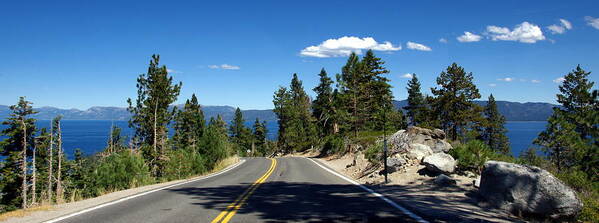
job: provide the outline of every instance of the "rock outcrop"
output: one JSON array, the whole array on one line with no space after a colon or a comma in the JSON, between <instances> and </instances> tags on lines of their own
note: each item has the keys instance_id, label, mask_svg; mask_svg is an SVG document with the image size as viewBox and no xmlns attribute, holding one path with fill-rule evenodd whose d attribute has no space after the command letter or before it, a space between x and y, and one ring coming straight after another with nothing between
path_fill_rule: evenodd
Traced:
<instances>
[{"instance_id":1,"label":"rock outcrop","mask_svg":"<svg viewBox=\"0 0 599 223\"><path fill-rule=\"evenodd\" d=\"M489 161L485 163L481 178L479 192L489 203L499 208L518 214L526 214L535 216L550 217L556 219L573 216L580 212L582 205L581 201L577 198L576 193L562 182L547 171L537 167L496 161Z\"/></svg>"},{"instance_id":2,"label":"rock outcrop","mask_svg":"<svg viewBox=\"0 0 599 223\"><path fill-rule=\"evenodd\" d=\"M428 170L437 173L450 173L454 172L456 166L456 162L452 156L448 154L442 153L434 153L434 154L427 156L423 158L422 162L426 167Z\"/></svg>"},{"instance_id":3,"label":"rock outcrop","mask_svg":"<svg viewBox=\"0 0 599 223\"><path fill-rule=\"evenodd\" d=\"M433 152L431 148L429 146L422 144L415 143L410 145L411 149L406 153L407 158L416 160L420 162L423 158L429 155L433 154Z\"/></svg>"},{"instance_id":4,"label":"rock outcrop","mask_svg":"<svg viewBox=\"0 0 599 223\"><path fill-rule=\"evenodd\" d=\"M392 135L388 138L391 153L405 153L413 149L412 145L416 144L420 144L428 146L434 153L447 152L453 147L445 140L445 134L442 130L438 129L434 129L434 130L423 128L411 126L405 130L401 130Z\"/></svg>"}]
</instances>

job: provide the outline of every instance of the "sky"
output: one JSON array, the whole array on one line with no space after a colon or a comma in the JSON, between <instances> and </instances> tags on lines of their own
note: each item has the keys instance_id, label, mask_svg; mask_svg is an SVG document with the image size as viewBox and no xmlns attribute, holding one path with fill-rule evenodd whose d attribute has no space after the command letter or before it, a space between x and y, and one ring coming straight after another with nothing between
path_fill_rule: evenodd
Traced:
<instances>
[{"instance_id":1,"label":"sky","mask_svg":"<svg viewBox=\"0 0 599 223\"><path fill-rule=\"evenodd\" d=\"M21 95L34 103L34 107L49 106L64 108L86 109L93 106L126 106L126 98L136 98L136 78L146 71L152 54L160 54L160 64L166 65L175 81L184 83L177 104L182 103L194 93L203 105L227 105L248 109L272 109L272 95L278 87L288 85L293 73L297 73L309 94L315 96L312 90L318 83L318 72L324 67L331 76L339 73L350 52L363 53L370 48L386 62L395 100L407 98L406 83L414 72L420 79L424 93L430 94L430 88L436 86L436 77L454 61L471 72L484 100L492 93L497 100L555 103L555 98L561 78L578 65L591 72L590 79L599 83L599 2L593 1L334 1L106 1L6 1L0 9L0 105L14 105Z\"/></svg>"}]
</instances>

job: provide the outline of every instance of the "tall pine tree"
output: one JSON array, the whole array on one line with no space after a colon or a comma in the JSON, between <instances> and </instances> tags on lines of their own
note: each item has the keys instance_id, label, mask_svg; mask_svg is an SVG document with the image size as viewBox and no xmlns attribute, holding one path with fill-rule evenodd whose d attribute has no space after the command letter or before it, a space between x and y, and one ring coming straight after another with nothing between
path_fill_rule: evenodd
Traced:
<instances>
[{"instance_id":1,"label":"tall pine tree","mask_svg":"<svg viewBox=\"0 0 599 223\"><path fill-rule=\"evenodd\" d=\"M312 103L312 107L313 115L316 120L317 126L319 133L320 137L324 137L335 133L335 125L337 124L334 116L335 112L333 89L332 87L333 81L328 76L324 68L323 68L319 74L320 79L319 85L312 90L317 94L316 98Z\"/></svg>"},{"instance_id":2,"label":"tall pine tree","mask_svg":"<svg viewBox=\"0 0 599 223\"><path fill-rule=\"evenodd\" d=\"M146 145L143 153L146 159L149 160L152 172L156 177L161 175L162 164L165 159L166 149L166 142L168 134L168 125L173 119L176 109L169 110L169 106L176 101L181 89L181 83L177 84L173 84L173 78L168 75L166 66L159 66L159 55L153 55L148 70L146 74L142 74L138 77L137 82L138 96L134 103L131 98L127 99L129 106L128 111L132 113L132 117L129 121L129 127L135 130L135 141L142 145Z\"/></svg>"},{"instance_id":3,"label":"tall pine tree","mask_svg":"<svg viewBox=\"0 0 599 223\"><path fill-rule=\"evenodd\" d=\"M244 154L246 150L251 149L251 143L252 143L250 135L251 135L251 130L245 126L245 119L243 118L243 114L238 107L235 112L235 116L231 123L229 127L229 132L232 142L239 146L241 154Z\"/></svg>"},{"instance_id":4,"label":"tall pine tree","mask_svg":"<svg viewBox=\"0 0 599 223\"><path fill-rule=\"evenodd\" d=\"M486 120L482 138L486 143L489 147L496 151L508 155L510 152L509 140L505 134L507 131L504 126L506 121L504 116L499 113L496 102L492 94L489 97L487 105L485 106L484 113Z\"/></svg>"},{"instance_id":5,"label":"tall pine tree","mask_svg":"<svg viewBox=\"0 0 599 223\"><path fill-rule=\"evenodd\" d=\"M472 73L466 73L465 69L454 63L441 73L436 82L440 86L431 89L434 96L436 96L433 106L434 114L439 120L441 126L451 140L465 139L468 129L475 129L471 127L473 120L479 120L481 116L478 106L472 101L481 97L477 88L473 82L473 77Z\"/></svg>"},{"instance_id":6,"label":"tall pine tree","mask_svg":"<svg viewBox=\"0 0 599 223\"><path fill-rule=\"evenodd\" d=\"M304 151L313 147L315 144L317 136L317 132L311 112L311 100L304 90L302 83L297 76L298 75L294 73L289 90L282 86L274 95L273 103L275 108L274 111L277 115L279 119L279 145L285 152Z\"/></svg>"},{"instance_id":7,"label":"tall pine tree","mask_svg":"<svg viewBox=\"0 0 599 223\"><path fill-rule=\"evenodd\" d=\"M407 116L409 120L410 125L415 126L421 126L426 123L427 117L427 103L424 96L421 92L421 85L418 79L416 74L412 74L412 78L407 84L407 88L408 96L407 101L408 105L403 108L407 111Z\"/></svg>"},{"instance_id":8,"label":"tall pine tree","mask_svg":"<svg viewBox=\"0 0 599 223\"><path fill-rule=\"evenodd\" d=\"M7 206L7 210L16 209L17 207L26 208L28 204L27 201L27 189L28 182L27 177L28 173L27 168L27 160L31 155L33 150L35 131L35 119L29 117L37 112L32 109L31 102L25 100L25 97L20 97L17 104L10 106L11 113L9 118L1 124L8 126L2 131L2 135L6 137L0 144L0 155L4 156L4 164L1 168L0 176L2 189L1 203Z\"/></svg>"},{"instance_id":9,"label":"tall pine tree","mask_svg":"<svg viewBox=\"0 0 599 223\"><path fill-rule=\"evenodd\" d=\"M200 140L204 133L205 129L205 121L203 112L197 98L195 94L193 94L190 100L188 99L185 104L183 109L178 111L174 121L176 121L174 127L175 133L173 137L174 142L178 148L184 148L189 147L195 150Z\"/></svg>"}]
</instances>

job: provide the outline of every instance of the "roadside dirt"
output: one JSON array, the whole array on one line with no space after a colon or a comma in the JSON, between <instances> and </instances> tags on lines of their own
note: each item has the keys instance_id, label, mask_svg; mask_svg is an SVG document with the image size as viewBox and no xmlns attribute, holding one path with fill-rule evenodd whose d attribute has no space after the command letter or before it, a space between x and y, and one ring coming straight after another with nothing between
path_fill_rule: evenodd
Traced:
<instances>
[{"instance_id":1,"label":"roadside dirt","mask_svg":"<svg viewBox=\"0 0 599 223\"><path fill-rule=\"evenodd\" d=\"M477 189L473 184L476 177L472 176L468 177L455 174L449 175L457 184L440 186L433 183L435 177L426 175L422 170L424 166L415 164L399 171L388 175L389 183L384 184L384 176L375 171L365 175L363 170L367 168L369 164L367 160L363 159L363 155L359 153L339 157L335 156L320 158L315 158L331 168L391 198L412 211L428 220L436 222L517 222L521 220L509 214L496 209L487 208L484 202L481 202L477 195ZM316 154L295 154L302 156L307 156Z\"/></svg>"}]
</instances>

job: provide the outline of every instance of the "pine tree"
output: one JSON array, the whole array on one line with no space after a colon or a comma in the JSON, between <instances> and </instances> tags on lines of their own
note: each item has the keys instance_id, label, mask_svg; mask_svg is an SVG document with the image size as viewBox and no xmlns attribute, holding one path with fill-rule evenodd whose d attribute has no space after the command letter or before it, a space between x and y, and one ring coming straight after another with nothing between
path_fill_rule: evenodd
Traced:
<instances>
[{"instance_id":1,"label":"pine tree","mask_svg":"<svg viewBox=\"0 0 599 223\"><path fill-rule=\"evenodd\" d=\"M412 74L412 79L407 83L408 87L406 88L408 92L408 97L407 99L408 105L403 108L407 111L407 115L409 119L410 125L417 126L421 126L426 123L427 109L427 104L424 96L421 92L421 85L418 79L416 74Z\"/></svg>"},{"instance_id":2,"label":"pine tree","mask_svg":"<svg viewBox=\"0 0 599 223\"><path fill-rule=\"evenodd\" d=\"M440 125L447 134L449 139L456 140L465 138L467 133L466 131L473 120L480 119L481 115L478 106L472 101L481 97L477 88L473 82L473 78L472 73L466 73L465 69L454 63L444 70L437 79L437 83L440 87L431 88L432 92L436 97L433 105L434 114L440 121Z\"/></svg>"},{"instance_id":3,"label":"pine tree","mask_svg":"<svg viewBox=\"0 0 599 223\"><path fill-rule=\"evenodd\" d=\"M482 138L487 145L494 150L502 153L508 155L510 152L509 140L505 134L507 131L504 126L506 121L504 116L499 113L496 102L492 94L489 97L488 102L485 108L484 112L486 120Z\"/></svg>"},{"instance_id":4,"label":"pine tree","mask_svg":"<svg viewBox=\"0 0 599 223\"><path fill-rule=\"evenodd\" d=\"M353 132L356 138L359 131L363 129L364 119L364 108L367 94L364 93L365 89L365 83L369 82L363 75L362 66L358 57L355 53L352 52L349 57L346 63L342 68L341 74L337 76L338 88L338 96L339 104L343 105L342 109L344 110L342 117L344 118L343 122L348 124L342 127L348 132Z\"/></svg>"},{"instance_id":5,"label":"pine tree","mask_svg":"<svg viewBox=\"0 0 599 223\"><path fill-rule=\"evenodd\" d=\"M175 118L176 122L174 126L175 133L173 137L174 141L178 148L184 148L189 146L197 150L197 144L199 144L199 141L203 135L205 130L205 121L203 112L195 94L192 94L191 100L187 100L184 106L183 110L178 111Z\"/></svg>"},{"instance_id":6,"label":"pine tree","mask_svg":"<svg viewBox=\"0 0 599 223\"><path fill-rule=\"evenodd\" d=\"M336 133L334 127L336 124L334 117L334 113L335 109L334 104L334 98L332 86L333 82L328 76L324 68L323 68L319 74L320 80L320 84L313 89L316 94L317 94L316 98L312 103L312 107L313 115L316 120L317 126L319 133L319 137L324 137L328 135Z\"/></svg>"},{"instance_id":7,"label":"pine tree","mask_svg":"<svg viewBox=\"0 0 599 223\"><path fill-rule=\"evenodd\" d=\"M275 93L273 101L275 107L274 111L277 115L279 119L279 146L287 152L296 151L304 151L313 147L316 141L317 132L311 112L311 100L305 92L302 83L297 76L297 74L294 74L289 89L282 87Z\"/></svg>"},{"instance_id":8,"label":"pine tree","mask_svg":"<svg viewBox=\"0 0 599 223\"><path fill-rule=\"evenodd\" d=\"M2 131L2 135L7 136L0 144L0 155L4 156L4 165L2 166L0 178L3 185L2 190L1 203L7 205L9 209L13 209L19 206L22 208L27 208L27 162L28 158L32 153L34 143L34 136L36 131L35 124L35 119L29 117L36 113L32 108L31 102L26 101L24 97L20 97L18 103L9 107L12 112L6 121L1 123L8 127Z\"/></svg>"},{"instance_id":9,"label":"pine tree","mask_svg":"<svg viewBox=\"0 0 599 223\"><path fill-rule=\"evenodd\" d=\"M363 103L364 109L364 115L363 116L369 130L382 130L384 125L389 126L391 125L388 118L384 117L388 114L392 114L392 117L401 118L403 121L403 113L397 113L394 108L392 101L393 97L391 90L390 80L384 76L390 72L383 66L385 62L382 59L375 56L372 50L368 50L360 62L361 66L361 70L364 74L360 75L363 79L363 89L365 89L366 98Z\"/></svg>"},{"instance_id":10,"label":"pine tree","mask_svg":"<svg viewBox=\"0 0 599 223\"><path fill-rule=\"evenodd\" d=\"M253 126L253 140L254 144L257 148L258 152L262 155L265 155L267 146L266 137L267 133L266 122L260 122L259 118L256 118L256 119Z\"/></svg>"},{"instance_id":11,"label":"pine tree","mask_svg":"<svg viewBox=\"0 0 599 223\"><path fill-rule=\"evenodd\" d=\"M553 115L550 119L546 130L539 135L536 142L546 151L554 155L552 161L558 168L571 167L578 168L585 172L592 179L599 179L599 143L597 139L599 135L599 100L597 90L592 90L594 83L588 79L590 72L587 72L583 69L579 65L564 77L564 81L559 87L560 92L557 96L557 100L562 106L555 109Z\"/></svg>"},{"instance_id":12,"label":"pine tree","mask_svg":"<svg viewBox=\"0 0 599 223\"><path fill-rule=\"evenodd\" d=\"M153 55L147 73L139 75L137 82L138 95L134 104L131 98L127 99L129 106L128 111L132 113L132 117L129 121L129 127L135 130L135 137L137 141L143 145L152 145L151 150L145 149L144 154L145 158L150 161L150 165L154 176L161 176L161 164L164 160L166 152L166 139L168 135L168 125L173 119L176 109L174 108L169 112L169 106L176 101L181 89L181 83L177 84L173 84L173 78L168 75L166 66L159 67L159 55Z\"/></svg>"},{"instance_id":13,"label":"pine tree","mask_svg":"<svg viewBox=\"0 0 599 223\"><path fill-rule=\"evenodd\" d=\"M547 128L535 139L534 143L541 146L541 150L547 154L548 154L550 161L557 166L558 170L561 171L562 169L572 167L576 161L576 151L582 147L583 143L578 133L575 131L576 127L573 123L570 123L564 115L565 114L556 107L552 116L548 120Z\"/></svg>"},{"instance_id":14,"label":"pine tree","mask_svg":"<svg viewBox=\"0 0 599 223\"><path fill-rule=\"evenodd\" d=\"M243 155L244 151L251 148L251 140L250 133L251 133L250 129L245 126L245 121L243 117L243 113L241 111L238 107L235 112L235 116L229 128L229 133L231 137L232 142L239 146L240 151Z\"/></svg>"}]
</instances>

